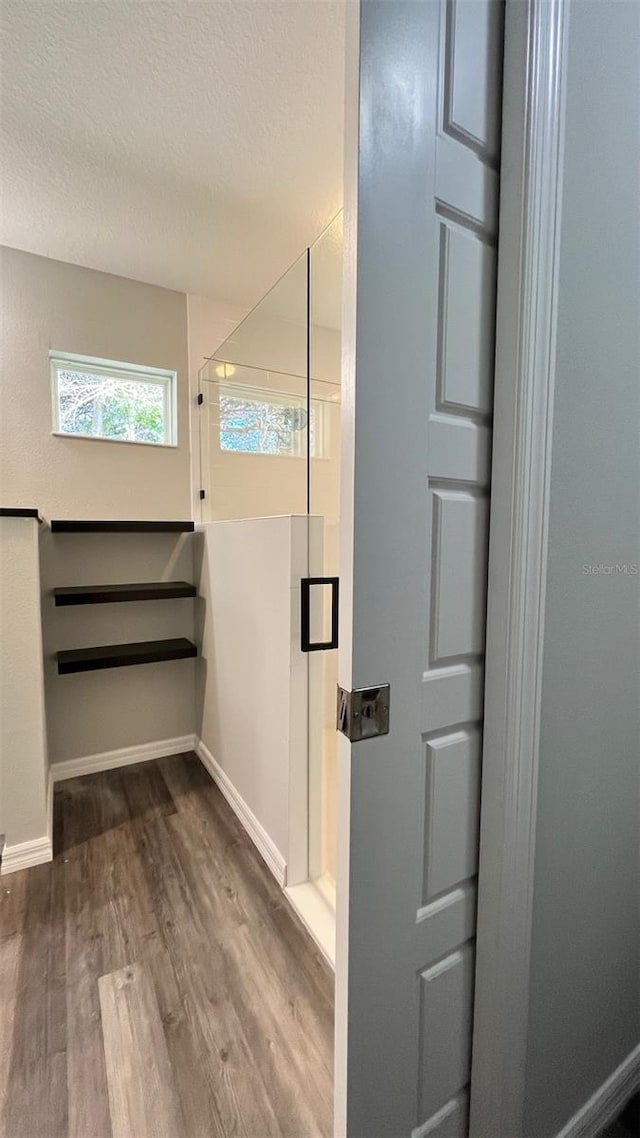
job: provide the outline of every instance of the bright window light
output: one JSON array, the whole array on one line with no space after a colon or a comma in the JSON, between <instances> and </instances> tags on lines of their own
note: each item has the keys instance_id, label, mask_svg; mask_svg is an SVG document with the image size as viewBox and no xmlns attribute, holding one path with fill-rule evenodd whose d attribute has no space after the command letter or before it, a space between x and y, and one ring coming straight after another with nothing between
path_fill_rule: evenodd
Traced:
<instances>
[{"instance_id":1,"label":"bright window light","mask_svg":"<svg viewBox=\"0 0 640 1138\"><path fill-rule=\"evenodd\" d=\"M53 404L54 433L85 438L163 446L177 446L176 415L176 372L61 353L51 352L50 357Z\"/></svg>"},{"instance_id":2,"label":"bright window light","mask_svg":"<svg viewBox=\"0 0 640 1138\"><path fill-rule=\"evenodd\" d=\"M307 453L307 406L305 397L271 391L259 391L227 383L219 387L219 438L221 450L238 453L305 458ZM321 401L312 399L310 409L310 457L324 457L326 453L327 435L323 405Z\"/></svg>"}]
</instances>

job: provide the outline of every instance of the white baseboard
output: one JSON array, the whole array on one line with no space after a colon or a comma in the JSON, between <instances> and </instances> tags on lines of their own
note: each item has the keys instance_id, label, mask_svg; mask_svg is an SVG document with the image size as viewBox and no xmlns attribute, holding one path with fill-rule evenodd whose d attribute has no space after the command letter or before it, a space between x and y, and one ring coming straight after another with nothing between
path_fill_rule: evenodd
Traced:
<instances>
[{"instance_id":1,"label":"white baseboard","mask_svg":"<svg viewBox=\"0 0 640 1138\"><path fill-rule=\"evenodd\" d=\"M194 735L186 735L52 763L50 767L50 789L56 783L75 777L113 769L194 750L211 777L221 791L281 887L286 885L286 861L254 814L246 804L204 743ZM50 834L42 839L5 849L2 861L2 872L7 873L52 859L52 842ZM52 793L49 814L52 815Z\"/></svg>"},{"instance_id":2,"label":"white baseboard","mask_svg":"<svg viewBox=\"0 0 640 1138\"><path fill-rule=\"evenodd\" d=\"M191 734L185 736L166 739L76 758L52 763L50 769L54 783L81 775L95 773L176 754L195 750L197 739Z\"/></svg>"},{"instance_id":3,"label":"white baseboard","mask_svg":"<svg viewBox=\"0 0 640 1138\"><path fill-rule=\"evenodd\" d=\"M52 861L53 855L51 836L46 836L11 846L5 846L2 856L0 871L2 876L44 863Z\"/></svg>"},{"instance_id":4,"label":"white baseboard","mask_svg":"<svg viewBox=\"0 0 640 1138\"><path fill-rule=\"evenodd\" d=\"M629 1098L640 1089L640 1043L626 1058L612 1074L575 1114L560 1131L556 1138L596 1138L609 1123L615 1118Z\"/></svg>"},{"instance_id":5,"label":"white baseboard","mask_svg":"<svg viewBox=\"0 0 640 1138\"><path fill-rule=\"evenodd\" d=\"M247 805L202 740L196 740L195 750L203 765L219 788L279 884L284 888L286 884L286 861L261 824Z\"/></svg>"},{"instance_id":6,"label":"white baseboard","mask_svg":"<svg viewBox=\"0 0 640 1138\"><path fill-rule=\"evenodd\" d=\"M48 769L47 780L46 818L46 835L53 847L53 817L54 795L54 780L50 765Z\"/></svg>"}]
</instances>

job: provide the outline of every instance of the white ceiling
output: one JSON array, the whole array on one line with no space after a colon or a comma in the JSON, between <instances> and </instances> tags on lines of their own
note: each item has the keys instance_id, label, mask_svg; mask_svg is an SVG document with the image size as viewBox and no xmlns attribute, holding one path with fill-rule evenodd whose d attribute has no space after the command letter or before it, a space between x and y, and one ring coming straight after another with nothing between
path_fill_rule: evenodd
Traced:
<instances>
[{"instance_id":1,"label":"white ceiling","mask_svg":"<svg viewBox=\"0 0 640 1138\"><path fill-rule=\"evenodd\" d=\"M255 302L330 220L342 204L342 132L344 0L15 0L3 0L2 132L2 243L35 253L246 306Z\"/></svg>"}]
</instances>

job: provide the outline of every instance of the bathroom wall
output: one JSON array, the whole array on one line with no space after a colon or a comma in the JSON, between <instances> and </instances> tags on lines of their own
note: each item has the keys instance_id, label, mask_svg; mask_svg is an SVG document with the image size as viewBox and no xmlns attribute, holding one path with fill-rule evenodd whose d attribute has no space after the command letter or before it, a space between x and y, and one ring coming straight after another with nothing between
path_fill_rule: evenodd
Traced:
<instances>
[{"instance_id":1,"label":"bathroom wall","mask_svg":"<svg viewBox=\"0 0 640 1138\"><path fill-rule=\"evenodd\" d=\"M306 307L306 261L298 261L243 323L233 328L241 313L201 298L189 298L193 396L199 388L193 379L198 356L219 354L229 365L216 360L205 365L204 402L193 422L200 425L192 447L200 451L201 484L206 494L199 513L203 521L304 514L307 507L307 481L306 458L234 453L220 449L219 381L248 390L271 391L306 399L307 312ZM335 226L331 245L316 246L312 254L310 354L311 395L323 424L323 455L312 459L310 475L311 513L323 519L323 554L301 568L300 575L339 575L340 393L341 365L340 300L341 296L341 226ZM328 877L329 890L335 877L336 839L336 771L335 694L337 679L337 651L310 656L309 700L316 736L309 758L310 866L313 877Z\"/></svg>"},{"instance_id":2,"label":"bathroom wall","mask_svg":"<svg viewBox=\"0 0 640 1138\"><path fill-rule=\"evenodd\" d=\"M307 336L307 264L303 257L285 275L249 316L234 329L233 320L238 314L197 298L190 298L190 335L207 326L208 344L202 353L222 358L205 366L204 403L197 413L200 427L193 449L200 448L201 484L206 494L200 514L203 521L303 514L307 507L307 459L272 455L234 453L220 449L219 381L248 390L273 391L302 400L306 398ZM310 513L323 519L323 554L301 568L301 575L339 575L339 538L340 426L342 233L340 218L312 251L310 288L311 304L310 350L311 394L323 426L323 454L312 459L310 475ZM309 757L310 870L313 877L325 877L330 891L335 875L336 841L336 771L335 694L337 679L337 651L309 657L309 700L315 735Z\"/></svg>"},{"instance_id":3,"label":"bathroom wall","mask_svg":"<svg viewBox=\"0 0 640 1138\"><path fill-rule=\"evenodd\" d=\"M3 374L0 395L0 506L37 507L45 518L191 519L187 306L184 294L10 249L1 249ZM193 635L193 603L189 600L64 608L53 607L52 586L161 579L172 576L193 579L190 535L53 535L46 525L39 529L46 702L50 763L58 762L193 733L193 662L183 661L58 677L54 653L60 649L97 644ZM48 350L52 349L175 370L178 377L178 446L174 448L53 436ZM23 619L23 639L31 639L33 612L17 608L15 620ZM14 608L14 581L8 577L2 591L8 609Z\"/></svg>"},{"instance_id":4,"label":"bathroom wall","mask_svg":"<svg viewBox=\"0 0 640 1138\"><path fill-rule=\"evenodd\" d=\"M569 7L566 124L561 220L554 403L535 856L524 1132L528 1138L556 1135L617 1070L638 1076L640 1039L639 759L640 755L640 386L638 214L640 111L640 7L636 4L572 3ZM589 1132L573 1122L570 1133Z\"/></svg>"},{"instance_id":5,"label":"bathroom wall","mask_svg":"<svg viewBox=\"0 0 640 1138\"><path fill-rule=\"evenodd\" d=\"M36 506L45 517L157 519L191 517L187 308L184 294L4 247L0 249L2 290L2 383L0 391L0 496L2 506ZM178 379L178 446L174 448L53 436L49 354L50 349L177 371Z\"/></svg>"},{"instance_id":6,"label":"bathroom wall","mask_svg":"<svg viewBox=\"0 0 640 1138\"><path fill-rule=\"evenodd\" d=\"M3 869L9 868L12 848L24 843L41 842L43 847L37 860L46 860L50 853L50 822L47 799L47 749L45 721L38 554L38 521L28 518L0 518L0 710L0 834L4 834L6 843Z\"/></svg>"},{"instance_id":7,"label":"bathroom wall","mask_svg":"<svg viewBox=\"0 0 640 1138\"><path fill-rule=\"evenodd\" d=\"M202 651L196 666L196 731L204 744L205 758L214 763L217 776L227 790L276 876L284 884L286 875L299 881L299 866L306 858L307 771L307 659L300 649L300 578L306 574L307 544L307 517L282 517L207 523L197 533L196 571L200 581L200 595L197 605L196 636Z\"/></svg>"},{"instance_id":8,"label":"bathroom wall","mask_svg":"<svg viewBox=\"0 0 640 1138\"><path fill-rule=\"evenodd\" d=\"M194 732L194 661L190 659L58 676L55 651L91 645L184 637L194 639L194 601L190 599L117 603L86 606L55 607L51 593L53 587L79 584L174 580L194 581L193 534L55 534L43 526L40 539L44 666L49 756L55 774L56 763L147 743L182 738Z\"/></svg>"}]
</instances>

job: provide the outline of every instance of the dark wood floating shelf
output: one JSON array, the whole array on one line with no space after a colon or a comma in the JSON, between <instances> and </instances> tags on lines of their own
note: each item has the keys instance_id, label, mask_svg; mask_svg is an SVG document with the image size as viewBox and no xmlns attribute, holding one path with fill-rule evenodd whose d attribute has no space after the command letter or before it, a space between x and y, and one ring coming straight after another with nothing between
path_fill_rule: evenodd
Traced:
<instances>
[{"instance_id":1,"label":"dark wood floating shelf","mask_svg":"<svg viewBox=\"0 0 640 1138\"><path fill-rule=\"evenodd\" d=\"M32 508L0 508L0 518L31 518L39 521L40 517L38 509Z\"/></svg>"},{"instance_id":2,"label":"dark wood floating shelf","mask_svg":"<svg viewBox=\"0 0 640 1138\"><path fill-rule=\"evenodd\" d=\"M53 590L55 606L71 606L106 603L191 598L196 597L196 586L183 581L95 585L91 586L59 587Z\"/></svg>"},{"instance_id":3,"label":"dark wood floating shelf","mask_svg":"<svg viewBox=\"0 0 640 1138\"><path fill-rule=\"evenodd\" d=\"M197 647L185 637L172 639L100 646L61 651L57 653L58 674L65 674L183 659L197 657Z\"/></svg>"},{"instance_id":4,"label":"dark wood floating shelf","mask_svg":"<svg viewBox=\"0 0 640 1138\"><path fill-rule=\"evenodd\" d=\"M195 525L194 521L182 521L178 520L160 521L101 520L77 520L57 519L50 522L52 532L83 533L159 533L166 532L177 533L194 531Z\"/></svg>"}]
</instances>

